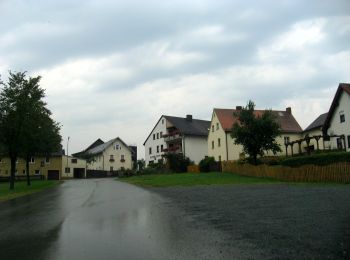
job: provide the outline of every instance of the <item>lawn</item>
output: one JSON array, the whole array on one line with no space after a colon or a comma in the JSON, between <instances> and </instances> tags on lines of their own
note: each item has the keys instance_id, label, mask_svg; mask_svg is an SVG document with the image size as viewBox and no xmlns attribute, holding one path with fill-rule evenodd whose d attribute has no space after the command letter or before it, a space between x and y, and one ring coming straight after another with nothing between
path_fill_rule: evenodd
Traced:
<instances>
[{"instance_id":1,"label":"lawn","mask_svg":"<svg viewBox=\"0 0 350 260\"><path fill-rule=\"evenodd\" d=\"M234 184L259 184L278 183L282 182L277 180L266 178L262 178L243 176L231 173L211 172L209 173L185 173L149 175L135 176L123 179L122 181L132 184L143 186L154 187L184 186L205 185L211 185Z\"/></svg>"},{"instance_id":2,"label":"lawn","mask_svg":"<svg viewBox=\"0 0 350 260\"><path fill-rule=\"evenodd\" d=\"M8 200L26 195L44 190L51 187L55 186L61 182L57 181L35 180L31 181L31 186L27 186L27 185L26 181L19 181L15 182L15 189L11 191L10 189L9 191L9 184L8 182L4 183L0 183L0 202L3 201Z\"/></svg>"}]
</instances>

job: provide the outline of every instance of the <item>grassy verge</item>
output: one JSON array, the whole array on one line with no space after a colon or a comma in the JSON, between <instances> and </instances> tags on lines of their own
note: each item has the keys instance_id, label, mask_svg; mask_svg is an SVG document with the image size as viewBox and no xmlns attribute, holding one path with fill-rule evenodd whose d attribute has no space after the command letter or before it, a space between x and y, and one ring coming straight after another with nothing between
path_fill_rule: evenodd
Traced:
<instances>
[{"instance_id":1,"label":"grassy verge","mask_svg":"<svg viewBox=\"0 0 350 260\"><path fill-rule=\"evenodd\" d=\"M51 187L55 186L61 182L57 181L52 181L38 180L34 180L31 182L31 186L27 186L26 181L21 181L15 182L15 189L13 190L9 190L9 184L8 182L4 183L0 183L0 202L3 201L8 200L41 191Z\"/></svg>"},{"instance_id":2,"label":"grassy verge","mask_svg":"<svg viewBox=\"0 0 350 260\"><path fill-rule=\"evenodd\" d=\"M153 175L134 176L129 178L122 179L122 181L132 184L143 186L154 187L184 186L205 185L211 185L234 184L259 184L278 183L282 182L274 179L264 178L251 177L243 176L231 173L209 172L211 173L183 173L175 174Z\"/></svg>"}]
</instances>

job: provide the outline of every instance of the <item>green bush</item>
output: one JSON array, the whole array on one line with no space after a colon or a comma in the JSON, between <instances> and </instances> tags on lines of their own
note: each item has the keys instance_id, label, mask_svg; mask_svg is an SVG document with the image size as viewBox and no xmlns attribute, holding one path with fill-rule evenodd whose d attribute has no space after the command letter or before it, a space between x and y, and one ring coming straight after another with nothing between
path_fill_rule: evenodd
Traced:
<instances>
[{"instance_id":1,"label":"green bush","mask_svg":"<svg viewBox=\"0 0 350 260\"><path fill-rule=\"evenodd\" d=\"M350 153L346 152L329 152L325 153L315 154L308 156L302 156L286 158L281 161L280 164L284 166L295 167L312 164L313 165L326 165L339 162L350 162Z\"/></svg>"},{"instance_id":2,"label":"green bush","mask_svg":"<svg viewBox=\"0 0 350 260\"><path fill-rule=\"evenodd\" d=\"M212 165L216 164L215 159L214 157L206 157L199 162L199 166L200 172L209 172L211 168Z\"/></svg>"},{"instance_id":3,"label":"green bush","mask_svg":"<svg viewBox=\"0 0 350 260\"><path fill-rule=\"evenodd\" d=\"M164 157L166 158L168 170L169 168L171 171L180 173L181 172L187 172L187 166L191 165L194 163L187 157L182 156L184 155L178 154L166 154Z\"/></svg>"},{"instance_id":4,"label":"green bush","mask_svg":"<svg viewBox=\"0 0 350 260\"><path fill-rule=\"evenodd\" d=\"M282 161L284 157L273 156L269 156L267 157L263 157L259 158L259 162L262 164L271 165L277 165L281 164L281 160Z\"/></svg>"}]
</instances>

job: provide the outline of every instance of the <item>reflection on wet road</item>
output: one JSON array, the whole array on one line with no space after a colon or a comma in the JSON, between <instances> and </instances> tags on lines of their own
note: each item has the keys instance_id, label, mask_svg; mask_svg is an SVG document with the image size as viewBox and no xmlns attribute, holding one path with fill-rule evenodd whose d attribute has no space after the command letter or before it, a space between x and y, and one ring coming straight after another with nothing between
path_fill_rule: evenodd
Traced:
<instances>
[{"instance_id":1,"label":"reflection on wet road","mask_svg":"<svg viewBox=\"0 0 350 260\"><path fill-rule=\"evenodd\" d=\"M225 237L222 233L209 227L197 229L198 223L158 195L137 187L110 179L91 179L89 180L77 180L67 181L58 187L45 192L6 202L0 204L0 259L145 259L210 259L239 257L239 252L235 252L233 248L222 248Z\"/></svg>"}]
</instances>

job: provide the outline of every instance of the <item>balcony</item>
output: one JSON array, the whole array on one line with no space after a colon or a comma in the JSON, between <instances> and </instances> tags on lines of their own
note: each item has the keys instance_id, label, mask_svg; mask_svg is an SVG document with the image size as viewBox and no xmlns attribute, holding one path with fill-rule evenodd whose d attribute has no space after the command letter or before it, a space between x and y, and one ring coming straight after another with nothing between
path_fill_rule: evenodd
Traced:
<instances>
[{"instance_id":1,"label":"balcony","mask_svg":"<svg viewBox=\"0 0 350 260\"><path fill-rule=\"evenodd\" d=\"M163 135L164 141L167 142L177 141L183 138L182 137L182 136L179 130L172 130L174 131L169 131L168 133Z\"/></svg>"},{"instance_id":2,"label":"balcony","mask_svg":"<svg viewBox=\"0 0 350 260\"><path fill-rule=\"evenodd\" d=\"M175 145L164 149L163 150L164 153L181 153L182 151L181 145Z\"/></svg>"}]
</instances>

